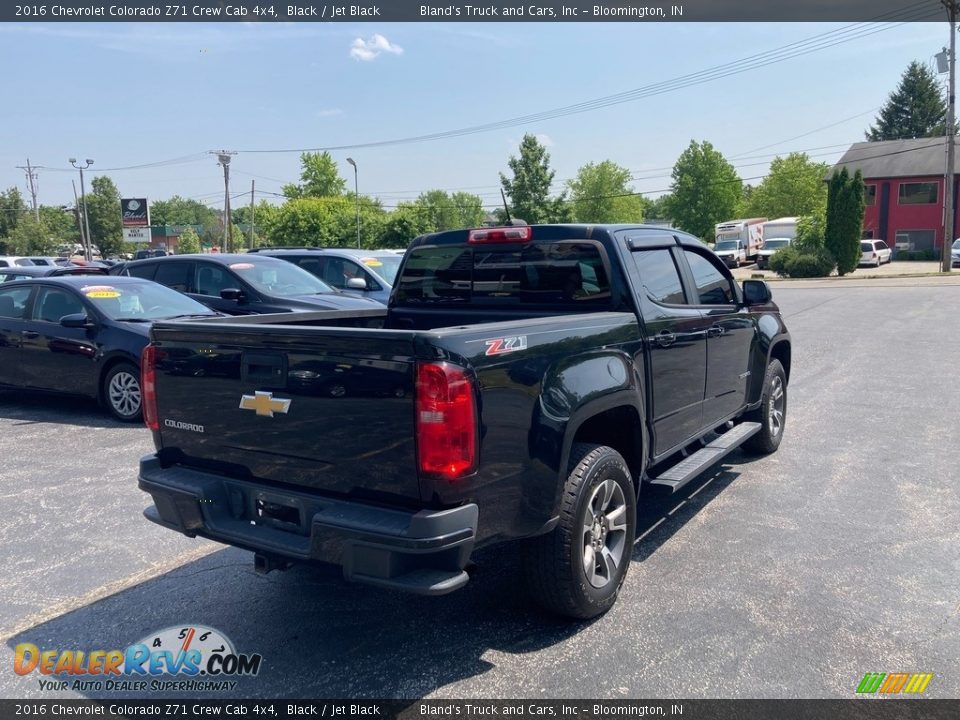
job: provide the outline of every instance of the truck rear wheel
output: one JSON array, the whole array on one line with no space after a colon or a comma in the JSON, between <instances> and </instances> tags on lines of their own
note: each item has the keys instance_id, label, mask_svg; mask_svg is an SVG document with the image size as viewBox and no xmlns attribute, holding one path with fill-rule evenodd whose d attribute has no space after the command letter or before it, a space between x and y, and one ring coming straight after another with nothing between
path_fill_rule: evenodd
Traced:
<instances>
[{"instance_id":1,"label":"truck rear wheel","mask_svg":"<svg viewBox=\"0 0 960 720\"><path fill-rule=\"evenodd\" d=\"M636 497L630 471L621 455L609 447L577 442L572 448L568 477L563 492L559 523L550 533L527 541L524 558L526 580L532 595L539 604L561 615L579 619L588 619L603 614L614 604L630 564L636 528Z\"/></svg>"},{"instance_id":2,"label":"truck rear wheel","mask_svg":"<svg viewBox=\"0 0 960 720\"><path fill-rule=\"evenodd\" d=\"M759 422L762 429L746 441L743 446L745 450L759 454L770 454L777 450L781 441L785 427L787 406L787 383L784 368L778 359L772 359L766 369L761 404L759 408L747 414L744 419L748 421Z\"/></svg>"}]
</instances>

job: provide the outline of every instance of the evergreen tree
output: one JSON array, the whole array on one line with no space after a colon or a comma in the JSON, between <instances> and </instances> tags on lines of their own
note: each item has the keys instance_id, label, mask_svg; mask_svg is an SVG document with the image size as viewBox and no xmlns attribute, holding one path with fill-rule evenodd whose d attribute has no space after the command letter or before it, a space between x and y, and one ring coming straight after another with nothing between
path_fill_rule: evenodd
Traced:
<instances>
[{"instance_id":1,"label":"evergreen tree","mask_svg":"<svg viewBox=\"0 0 960 720\"><path fill-rule=\"evenodd\" d=\"M935 75L928 67L914 60L903 74L899 84L880 111L875 124L865 134L867 141L877 141L929 137L945 135L947 107Z\"/></svg>"},{"instance_id":2,"label":"evergreen tree","mask_svg":"<svg viewBox=\"0 0 960 720\"><path fill-rule=\"evenodd\" d=\"M509 200L511 216L525 221L530 224L558 222L565 221L569 215L565 201L565 193L554 199L550 198L550 189L556 172L549 168L550 155L533 134L526 134L521 141L519 157L511 156L508 165L513 175L511 180L501 173L500 178L503 189Z\"/></svg>"}]
</instances>

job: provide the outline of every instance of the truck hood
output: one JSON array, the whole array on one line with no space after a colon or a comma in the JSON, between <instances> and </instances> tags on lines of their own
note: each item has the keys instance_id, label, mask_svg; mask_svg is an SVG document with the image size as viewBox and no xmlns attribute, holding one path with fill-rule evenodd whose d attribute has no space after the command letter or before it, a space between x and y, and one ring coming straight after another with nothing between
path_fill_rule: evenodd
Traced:
<instances>
[{"instance_id":1,"label":"truck hood","mask_svg":"<svg viewBox=\"0 0 960 720\"><path fill-rule=\"evenodd\" d=\"M284 302L292 306L301 307L305 309L337 309L360 310L382 308L382 304L368 298L349 295L342 293L323 293L314 295L303 295L285 298Z\"/></svg>"}]
</instances>

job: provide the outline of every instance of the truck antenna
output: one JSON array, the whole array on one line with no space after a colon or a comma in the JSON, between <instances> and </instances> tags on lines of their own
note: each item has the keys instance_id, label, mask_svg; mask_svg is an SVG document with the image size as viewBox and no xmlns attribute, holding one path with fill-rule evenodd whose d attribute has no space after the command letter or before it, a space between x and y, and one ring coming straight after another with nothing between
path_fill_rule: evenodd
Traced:
<instances>
[{"instance_id":1,"label":"truck antenna","mask_svg":"<svg viewBox=\"0 0 960 720\"><path fill-rule=\"evenodd\" d=\"M506 225L511 225L512 221L508 205L504 193L503 188L501 188L500 191L504 206L506 218Z\"/></svg>"}]
</instances>

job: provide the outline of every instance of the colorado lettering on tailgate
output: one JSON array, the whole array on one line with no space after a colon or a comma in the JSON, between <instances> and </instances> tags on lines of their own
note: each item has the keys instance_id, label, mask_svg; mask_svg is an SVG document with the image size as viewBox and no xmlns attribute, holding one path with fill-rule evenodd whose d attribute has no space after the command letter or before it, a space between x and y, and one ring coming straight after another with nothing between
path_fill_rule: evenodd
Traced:
<instances>
[{"instance_id":1,"label":"colorado lettering on tailgate","mask_svg":"<svg viewBox=\"0 0 960 720\"><path fill-rule=\"evenodd\" d=\"M524 334L520 336L515 336L502 338L490 339L484 341L487 347L485 354L488 356L498 355L527 349L527 338Z\"/></svg>"}]
</instances>

